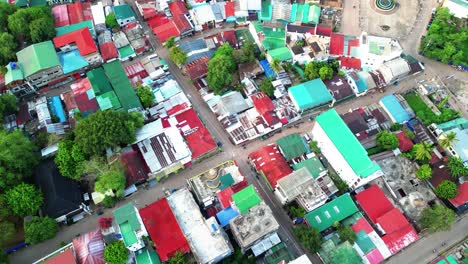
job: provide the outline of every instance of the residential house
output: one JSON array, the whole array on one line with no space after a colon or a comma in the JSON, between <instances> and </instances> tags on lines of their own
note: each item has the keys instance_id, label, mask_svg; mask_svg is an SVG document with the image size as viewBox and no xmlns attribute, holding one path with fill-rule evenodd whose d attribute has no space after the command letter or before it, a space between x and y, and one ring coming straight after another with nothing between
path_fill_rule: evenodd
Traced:
<instances>
[{"instance_id":1,"label":"residential house","mask_svg":"<svg viewBox=\"0 0 468 264\"><path fill-rule=\"evenodd\" d=\"M104 239L100 229L95 229L95 230L88 232L73 239L72 241L77 261L77 263L84 264L105 264L106 262L104 259L104 250L105 248Z\"/></svg>"},{"instance_id":2,"label":"residential house","mask_svg":"<svg viewBox=\"0 0 468 264\"><path fill-rule=\"evenodd\" d=\"M325 85L321 79L316 79L309 81L293 86L289 88L288 93L297 111L303 112L332 102L333 98Z\"/></svg>"},{"instance_id":3,"label":"residential house","mask_svg":"<svg viewBox=\"0 0 468 264\"><path fill-rule=\"evenodd\" d=\"M310 152L310 151L304 140L299 134L295 133L287 135L281 138L276 142L282 155L284 156L287 161L293 161L293 163L295 159L300 159L306 154Z\"/></svg>"},{"instance_id":4,"label":"residential house","mask_svg":"<svg viewBox=\"0 0 468 264\"><path fill-rule=\"evenodd\" d=\"M135 252L144 248L145 244L143 238L149 236L136 207L133 204L129 203L125 205L118 208L113 211L114 219L117 226L116 230L120 233L124 243L128 250Z\"/></svg>"},{"instance_id":5,"label":"residential house","mask_svg":"<svg viewBox=\"0 0 468 264\"><path fill-rule=\"evenodd\" d=\"M293 169L296 171L302 168L306 168L308 171L310 176L316 180L323 191L328 197L338 192L338 188L336 187L334 183L328 175L328 171L323 165L318 157L313 154L308 154L307 159L293 165Z\"/></svg>"},{"instance_id":6,"label":"residential house","mask_svg":"<svg viewBox=\"0 0 468 264\"><path fill-rule=\"evenodd\" d=\"M276 188L278 180L289 175L292 171L288 164L286 160L280 152L277 146L273 144L270 144L256 151L249 154L249 159L250 163L254 166L256 170L267 182L272 191Z\"/></svg>"},{"instance_id":7,"label":"residential house","mask_svg":"<svg viewBox=\"0 0 468 264\"><path fill-rule=\"evenodd\" d=\"M37 87L24 79L24 75L22 69L21 71L20 65L16 62L10 62L6 67L6 71L4 79L5 80L5 84L9 89L16 97L21 97L38 93L37 92Z\"/></svg>"},{"instance_id":8,"label":"residential house","mask_svg":"<svg viewBox=\"0 0 468 264\"><path fill-rule=\"evenodd\" d=\"M76 61L80 59L77 55L75 50L77 50L80 56L89 64L94 65L102 63L102 59L99 53L95 43L88 28L86 27L54 38L53 41L56 48L61 50L63 52L58 54L60 59L62 60L62 64L64 69L64 73L71 72L75 70L67 70L64 68L69 68L74 69L78 67L67 67L67 55L73 53L75 58L68 63L80 64Z\"/></svg>"},{"instance_id":9,"label":"residential house","mask_svg":"<svg viewBox=\"0 0 468 264\"><path fill-rule=\"evenodd\" d=\"M380 99L379 103L387 113L393 122L396 123L402 124L408 122L411 118L410 114L408 112L402 105L394 94L390 94ZM412 114L412 117L414 117L414 114Z\"/></svg>"},{"instance_id":10,"label":"residential house","mask_svg":"<svg viewBox=\"0 0 468 264\"><path fill-rule=\"evenodd\" d=\"M126 4L121 4L123 5L118 5L114 6L114 11L116 19L118 24L122 27L132 22L136 21L136 17L135 14L130 5Z\"/></svg>"},{"instance_id":11,"label":"residential house","mask_svg":"<svg viewBox=\"0 0 468 264\"><path fill-rule=\"evenodd\" d=\"M74 246L70 243L60 248L59 249L36 261L32 264L40 264L44 263L49 264L61 263L78 264L77 260L75 257L75 253L73 247Z\"/></svg>"}]
</instances>

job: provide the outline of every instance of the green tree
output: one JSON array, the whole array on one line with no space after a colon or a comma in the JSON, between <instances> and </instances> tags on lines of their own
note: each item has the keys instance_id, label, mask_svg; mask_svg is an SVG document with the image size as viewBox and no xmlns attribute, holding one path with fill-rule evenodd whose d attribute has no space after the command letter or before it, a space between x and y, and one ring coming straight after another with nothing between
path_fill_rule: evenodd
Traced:
<instances>
[{"instance_id":1,"label":"green tree","mask_svg":"<svg viewBox=\"0 0 468 264\"><path fill-rule=\"evenodd\" d=\"M0 95L0 122L2 122L3 121L5 116L13 114L17 112L16 96L12 95L13 94L5 93L7 94ZM0 32L0 40L1 38L2 32L1 34ZM2 46L0 46L0 50L1 50ZM0 45L1 45L1 39L0 41Z\"/></svg>"},{"instance_id":2,"label":"green tree","mask_svg":"<svg viewBox=\"0 0 468 264\"><path fill-rule=\"evenodd\" d=\"M3 29L3 31L6 31L8 24L8 17L15 13L18 9L19 8L15 5L9 4L6 2L0 2L0 29Z\"/></svg>"},{"instance_id":3,"label":"green tree","mask_svg":"<svg viewBox=\"0 0 468 264\"><path fill-rule=\"evenodd\" d=\"M185 256L181 253L183 252L177 251L174 256L169 259L169 264L183 264L187 263L185 259Z\"/></svg>"},{"instance_id":4,"label":"green tree","mask_svg":"<svg viewBox=\"0 0 468 264\"><path fill-rule=\"evenodd\" d=\"M8 203L6 199L4 194L0 195L0 221L2 220L6 220L8 217L12 215L11 209L9 208Z\"/></svg>"},{"instance_id":5,"label":"green tree","mask_svg":"<svg viewBox=\"0 0 468 264\"><path fill-rule=\"evenodd\" d=\"M30 23L29 25L31 41L34 43L37 43L49 40L55 37L56 36L56 32L54 26L54 20L48 17L44 17L35 20Z\"/></svg>"},{"instance_id":6,"label":"green tree","mask_svg":"<svg viewBox=\"0 0 468 264\"><path fill-rule=\"evenodd\" d=\"M455 212L452 210L442 205L436 205L432 208L427 208L422 211L421 216L420 223L423 228L427 228L431 233L441 231L446 231L450 230L451 226L455 220Z\"/></svg>"},{"instance_id":7,"label":"green tree","mask_svg":"<svg viewBox=\"0 0 468 264\"><path fill-rule=\"evenodd\" d=\"M35 145L18 130L9 133L0 129L0 188L4 189L4 190L21 182L25 178L31 175L34 168L38 162L38 156L34 153L35 149Z\"/></svg>"},{"instance_id":8,"label":"green tree","mask_svg":"<svg viewBox=\"0 0 468 264\"><path fill-rule=\"evenodd\" d=\"M300 218L304 217L307 212L301 207L291 206L289 209L290 213L293 217Z\"/></svg>"},{"instance_id":9,"label":"green tree","mask_svg":"<svg viewBox=\"0 0 468 264\"><path fill-rule=\"evenodd\" d=\"M357 239L356 233L354 231L351 227L352 226L343 225L339 223L338 222L337 231L337 232L342 242L347 241L352 245Z\"/></svg>"},{"instance_id":10,"label":"green tree","mask_svg":"<svg viewBox=\"0 0 468 264\"><path fill-rule=\"evenodd\" d=\"M105 261L109 264L125 264L128 258L128 252L123 241L119 240L115 240L115 241L105 247L104 253L104 257Z\"/></svg>"},{"instance_id":11,"label":"green tree","mask_svg":"<svg viewBox=\"0 0 468 264\"><path fill-rule=\"evenodd\" d=\"M244 43L241 49L240 62L243 63L249 63L255 61L255 53L256 49L255 48L255 44L250 41L246 41L248 42Z\"/></svg>"},{"instance_id":12,"label":"green tree","mask_svg":"<svg viewBox=\"0 0 468 264\"><path fill-rule=\"evenodd\" d=\"M305 248L311 252L309 253L316 253L320 248L323 239L320 233L317 229L309 227L305 225L301 225L294 228L293 232L296 237L303 246Z\"/></svg>"},{"instance_id":13,"label":"green tree","mask_svg":"<svg viewBox=\"0 0 468 264\"><path fill-rule=\"evenodd\" d=\"M437 186L434 192L440 198L446 199L450 199L456 197L458 193L458 189L457 185L453 182L448 180L444 180Z\"/></svg>"},{"instance_id":14,"label":"green tree","mask_svg":"<svg viewBox=\"0 0 468 264\"><path fill-rule=\"evenodd\" d=\"M143 126L143 119L140 113L127 113L108 110L106 111L100 111L95 113L80 121L75 129L75 142L85 155L86 156L100 155L104 153L106 149L122 145L127 145L133 143L135 140L135 131L139 128Z\"/></svg>"},{"instance_id":15,"label":"green tree","mask_svg":"<svg viewBox=\"0 0 468 264\"><path fill-rule=\"evenodd\" d=\"M354 248L350 246L339 246L334 250L332 251L331 255L332 263L335 264L359 264L363 263L362 259L358 254Z\"/></svg>"},{"instance_id":16,"label":"green tree","mask_svg":"<svg viewBox=\"0 0 468 264\"><path fill-rule=\"evenodd\" d=\"M334 75L333 69L330 67L321 67L319 71L319 75L322 80L329 80L333 78L333 73Z\"/></svg>"},{"instance_id":17,"label":"green tree","mask_svg":"<svg viewBox=\"0 0 468 264\"><path fill-rule=\"evenodd\" d=\"M104 194L109 190L112 190L114 194L118 197L119 197L123 196L124 188L125 190L126 179L123 173L119 171L109 171L99 176L95 183L95 191Z\"/></svg>"},{"instance_id":18,"label":"green tree","mask_svg":"<svg viewBox=\"0 0 468 264\"><path fill-rule=\"evenodd\" d=\"M338 194L342 194L349 190L349 188L348 184L339 177L336 173L332 172L330 173L330 177L335 185L339 191Z\"/></svg>"},{"instance_id":19,"label":"green tree","mask_svg":"<svg viewBox=\"0 0 468 264\"><path fill-rule=\"evenodd\" d=\"M32 215L36 213L42 205L44 200L41 192L34 187L34 185L22 183L6 191L5 196L6 201L8 205L12 211L15 215L23 217L28 215Z\"/></svg>"},{"instance_id":20,"label":"green tree","mask_svg":"<svg viewBox=\"0 0 468 264\"><path fill-rule=\"evenodd\" d=\"M376 135L377 145L378 146L386 150L391 150L396 149L399 145L398 137L396 135L385 130L380 132Z\"/></svg>"},{"instance_id":21,"label":"green tree","mask_svg":"<svg viewBox=\"0 0 468 264\"><path fill-rule=\"evenodd\" d=\"M401 124L397 123L393 123L390 127L390 131L397 131L401 130L402 126Z\"/></svg>"},{"instance_id":22,"label":"green tree","mask_svg":"<svg viewBox=\"0 0 468 264\"><path fill-rule=\"evenodd\" d=\"M36 244L49 239L54 238L58 230L58 226L57 222L53 219L48 217L41 217L35 216L29 221L24 221L25 241L31 244Z\"/></svg>"},{"instance_id":23,"label":"green tree","mask_svg":"<svg viewBox=\"0 0 468 264\"><path fill-rule=\"evenodd\" d=\"M427 161L431 159L431 152L433 148L434 147L430 144L426 142L422 142L422 143L415 144L412 149L412 151L416 160L421 161Z\"/></svg>"},{"instance_id":24,"label":"green tree","mask_svg":"<svg viewBox=\"0 0 468 264\"><path fill-rule=\"evenodd\" d=\"M29 11L26 10L28 9L20 9L8 17L8 27L11 33L18 39L23 38L27 40L31 39L30 38L30 28L29 30L30 16Z\"/></svg>"},{"instance_id":25,"label":"green tree","mask_svg":"<svg viewBox=\"0 0 468 264\"><path fill-rule=\"evenodd\" d=\"M232 66L234 65L232 59L225 55L221 55L215 57L209 61L208 65L208 69L207 78L209 88L216 94L221 94L233 81L233 74L232 76L233 71Z\"/></svg>"},{"instance_id":26,"label":"green tree","mask_svg":"<svg viewBox=\"0 0 468 264\"><path fill-rule=\"evenodd\" d=\"M153 93L149 88L142 86L138 86L136 92L142 104L145 109L151 107L154 101L154 97L155 98Z\"/></svg>"},{"instance_id":27,"label":"green tree","mask_svg":"<svg viewBox=\"0 0 468 264\"><path fill-rule=\"evenodd\" d=\"M188 58L187 54L179 47L178 46L174 46L169 49L169 58L179 67L180 67L187 62Z\"/></svg>"},{"instance_id":28,"label":"green tree","mask_svg":"<svg viewBox=\"0 0 468 264\"><path fill-rule=\"evenodd\" d=\"M174 45L175 47L175 37L173 36L169 38L168 38L164 44L164 48L165 47L169 49L173 47Z\"/></svg>"},{"instance_id":29,"label":"green tree","mask_svg":"<svg viewBox=\"0 0 468 264\"><path fill-rule=\"evenodd\" d=\"M115 13L109 13L105 18L105 23L107 27L112 29L117 28L121 27L120 26L117 21L115 15Z\"/></svg>"},{"instance_id":30,"label":"green tree","mask_svg":"<svg viewBox=\"0 0 468 264\"><path fill-rule=\"evenodd\" d=\"M271 68L277 73L278 73L283 69L281 65L281 61L278 59L274 59L271 63Z\"/></svg>"},{"instance_id":31,"label":"green tree","mask_svg":"<svg viewBox=\"0 0 468 264\"><path fill-rule=\"evenodd\" d=\"M466 167L460 157L451 157L449 158L448 163L448 167L452 177L457 178L464 176L468 176L468 168Z\"/></svg>"},{"instance_id":32,"label":"green tree","mask_svg":"<svg viewBox=\"0 0 468 264\"><path fill-rule=\"evenodd\" d=\"M423 164L416 172L416 177L419 179L428 179L432 178L432 171L431 167L427 164Z\"/></svg>"},{"instance_id":33,"label":"green tree","mask_svg":"<svg viewBox=\"0 0 468 264\"><path fill-rule=\"evenodd\" d=\"M318 146L318 142L313 140L309 142L309 146L311 150L317 154L320 154L321 153L321 149Z\"/></svg>"},{"instance_id":34,"label":"green tree","mask_svg":"<svg viewBox=\"0 0 468 264\"><path fill-rule=\"evenodd\" d=\"M14 237L15 233L16 233L15 226L12 222L6 221L0 221L0 233L2 234L0 237L0 246L3 250L3 246Z\"/></svg>"},{"instance_id":35,"label":"green tree","mask_svg":"<svg viewBox=\"0 0 468 264\"><path fill-rule=\"evenodd\" d=\"M228 257L224 259L219 263L224 264L254 264L255 262L255 258L253 257L248 257L247 255L243 254L241 250L239 248L235 248L234 253L232 254Z\"/></svg>"},{"instance_id":36,"label":"green tree","mask_svg":"<svg viewBox=\"0 0 468 264\"><path fill-rule=\"evenodd\" d=\"M415 138L415 135L411 130L407 129L403 129L404 135L408 138L412 140Z\"/></svg>"},{"instance_id":37,"label":"green tree","mask_svg":"<svg viewBox=\"0 0 468 264\"><path fill-rule=\"evenodd\" d=\"M319 77L319 69L320 69L317 63L315 62L310 62L305 66L305 70L304 73L305 77L309 80L311 80L315 79Z\"/></svg>"},{"instance_id":38,"label":"green tree","mask_svg":"<svg viewBox=\"0 0 468 264\"><path fill-rule=\"evenodd\" d=\"M77 144L72 141L67 139L62 141L58 145L58 149L57 153L55 157L55 162L57 165L61 174L66 177L70 178L74 180L80 180L83 173L83 163L85 160L85 156L83 152Z\"/></svg>"},{"instance_id":39,"label":"green tree","mask_svg":"<svg viewBox=\"0 0 468 264\"><path fill-rule=\"evenodd\" d=\"M104 199L102 201L102 205L107 208L111 208L115 206L119 199L118 197L105 195Z\"/></svg>"},{"instance_id":40,"label":"green tree","mask_svg":"<svg viewBox=\"0 0 468 264\"><path fill-rule=\"evenodd\" d=\"M275 90L274 86L273 86L271 81L267 78L263 79L259 87L260 91L262 91L268 96L273 96Z\"/></svg>"},{"instance_id":41,"label":"green tree","mask_svg":"<svg viewBox=\"0 0 468 264\"><path fill-rule=\"evenodd\" d=\"M457 134L455 132L451 131L445 134L444 134L440 140L440 145L445 148L449 148L450 147L455 143L457 142L457 137L456 139Z\"/></svg>"},{"instance_id":42,"label":"green tree","mask_svg":"<svg viewBox=\"0 0 468 264\"><path fill-rule=\"evenodd\" d=\"M10 34L7 32L1 32L0 35L0 62L2 66L8 64L8 62L13 61L15 60L16 56L17 46L17 42L14 37L14 36Z\"/></svg>"}]
</instances>

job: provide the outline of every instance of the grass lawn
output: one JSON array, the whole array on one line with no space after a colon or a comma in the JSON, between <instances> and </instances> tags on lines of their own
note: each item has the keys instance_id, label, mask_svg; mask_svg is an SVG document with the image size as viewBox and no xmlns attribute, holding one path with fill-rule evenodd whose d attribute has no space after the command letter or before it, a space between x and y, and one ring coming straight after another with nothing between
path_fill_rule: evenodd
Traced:
<instances>
[{"instance_id":1,"label":"grass lawn","mask_svg":"<svg viewBox=\"0 0 468 264\"><path fill-rule=\"evenodd\" d=\"M454 110L449 108L444 108L446 107L440 109L441 113L440 115L436 115L419 96L415 93L411 93L404 96L405 100L407 101L409 105L415 113L418 118L426 125L433 123L437 124L446 122L459 117L460 114Z\"/></svg>"}]
</instances>

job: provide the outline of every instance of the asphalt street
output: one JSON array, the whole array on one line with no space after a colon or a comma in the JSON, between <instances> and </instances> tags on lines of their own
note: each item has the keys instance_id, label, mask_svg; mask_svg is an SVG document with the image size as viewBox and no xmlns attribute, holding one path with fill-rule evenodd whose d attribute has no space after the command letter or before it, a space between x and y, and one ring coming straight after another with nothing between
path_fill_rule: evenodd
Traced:
<instances>
[{"instance_id":1,"label":"asphalt street","mask_svg":"<svg viewBox=\"0 0 468 264\"><path fill-rule=\"evenodd\" d=\"M179 84L190 99L194 108L215 139L223 144L223 151L214 156L195 164L151 188L141 190L119 203L118 207L129 202L134 202L137 207L141 208L164 196L164 190L169 190L186 186L186 180L225 161L235 159L241 171L257 189L264 200L272 209L275 217L281 226L279 233L283 241L285 241L295 256L299 256L305 252L292 235L292 225L291 221L266 185L258 180L247 161L247 154L267 144L272 143L281 137L294 132L302 133L311 130L311 123L305 122L297 127L283 128L281 132L264 141L255 140L246 145L245 149L239 146L234 146L213 114L194 87L190 84L190 80L181 73L180 69L169 60L168 52L151 33L147 35L151 44L159 56L168 62L169 70ZM377 93L357 98L338 105L335 107L340 114L357 107L377 102L382 97L390 93L401 92L414 87L417 81L430 78L430 76L456 74L455 78L467 78L466 73L456 72L450 67L434 61L426 59L417 55L417 46L421 35L425 29L425 25L415 25L414 35L402 42L405 51L423 61L426 66L426 72L416 77L401 82L395 87L390 87L383 93ZM29 263L57 249L62 241L69 242L77 235L89 231L98 227L97 222L100 217L94 214L71 226L62 228L55 238L34 246L30 246L11 255L10 259L11 263ZM447 247L459 237L466 233L468 220L464 219L455 224L451 231L437 234L422 239L388 261L390 263L425 263L426 259L431 257L433 245L443 241L447 241ZM421 17L428 16L432 7L428 4L422 11ZM322 263L316 254L308 254L313 263ZM216 29L203 34L208 35L224 29ZM112 216L111 210L107 209L103 216ZM145 23L141 23L147 33L151 31ZM127 1L133 8L137 10L133 1ZM353 6L344 4L348 8ZM143 21L140 16L139 20Z\"/></svg>"}]
</instances>

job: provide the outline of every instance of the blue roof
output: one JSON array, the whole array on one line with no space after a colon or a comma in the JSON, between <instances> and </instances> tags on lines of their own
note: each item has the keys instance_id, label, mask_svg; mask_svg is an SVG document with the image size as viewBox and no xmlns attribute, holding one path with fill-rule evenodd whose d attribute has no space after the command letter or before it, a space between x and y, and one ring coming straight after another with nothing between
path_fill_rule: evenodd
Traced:
<instances>
[{"instance_id":1,"label":"blue roof","mask_svg":"<svg viewBox=\"0 0 468 264\"><path fill-rule=\"evenodd\" d=\"M239 212L230 207L228 207L223 210L217 213L216 216L222 228L228 225L230 220L234 218L239 215Z\"/></svg>"},{"instance_id":2,"label":"blue roof","mask_svg":"<svg viewBox=\"0 0 468 264\"><path fill-rule=\"evenodd\" d=\"M313 80L293 86L289 88L289 93L291 98L295 103L299 110L304 110L323 105L333 100L333 98L326 86L321 79L318 78Z\"/></svg>"},{"instance_id":3,"label":"blue roof","mask_svg":"<svg viewBox=\"0 0 468 264\"><path fill-rule=\"evenodd\" d=\"M394 94L389 94L381 99L380 101L383 105L389 114L394 120L396 122L401 124L409 120L410 118L408 113L403 107L395 96Z\"/></svg>"},{"instance_id":4,"label":"blue roof","mask_svg":"<svg viewBox=\"0 0 468 264\"><path fill-rule=\"evenodd\" d=\"M206 49L207 47L206 42L203 40L205 39L195 39L195 40L184 42L179 45L179 48L183 50L184 52L188 53L193 52L199 50Z\"/></svg>"},{"instance_id":5,"label":"blue roof","mask_svg":"<svg viewBox=\"0 0 468 264\"><path fill-rule=\"evenodd\" d=\"M357 88L359 93L363 92L369 89L368 88L368 87L365 81L365 79L363 75L359 72L357 74L359 78L358 82L357 80L356 82Z\"/></svg>"},{"instance_id":6,"label":"blue roof","mask_svg":"<svg viewBox=\"0 0 468 264\"><path fill-rule=\"evenodd\" d=\"M276 78L276 74L272 68L271 67L269 63L266 59L259 61L261 66L264 70L265 73L267 77L271 79Z\"/></svg>"},{"instance_id":7,"label":"blue roof","mask_svg":"<svg viewBox=\"0 0 468 264\"><path fill-rule=\"evenodd\" d=\"M58 118L61 123L66 122L66 119L64 110L59 96L54 96L53 98L52 96L50 103L50 107L54 115Z\"/></svg>"},{"instance_id":8,"label":"blue roof","mask_svg":"<svg viewBox=\"0 0 468 264\"><path fill-rule=\"evenodd\" d=\"M66 74L77 70L85 67L89 65L89 63L82 57L77 49L64 53L59 53L57 54L61 65L62 65L63 73Z\"/></svg>"},{"instance_id":9,"label":"blue roof","mask_svg":"<svg viewBox=\"0 0 468 264\"><path fill-rule=\"evenodd\" d=\"M196 60L205 56L212 58L214 55L216 51L214 50L208 50L203 52L194 54L188 57L187 64L192 62Z\"/></svg>"}]
</instances>

